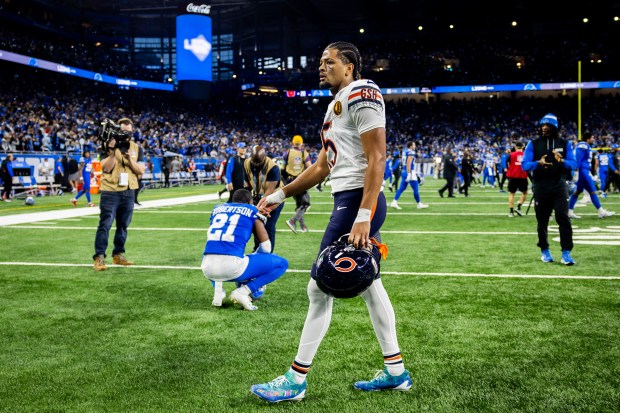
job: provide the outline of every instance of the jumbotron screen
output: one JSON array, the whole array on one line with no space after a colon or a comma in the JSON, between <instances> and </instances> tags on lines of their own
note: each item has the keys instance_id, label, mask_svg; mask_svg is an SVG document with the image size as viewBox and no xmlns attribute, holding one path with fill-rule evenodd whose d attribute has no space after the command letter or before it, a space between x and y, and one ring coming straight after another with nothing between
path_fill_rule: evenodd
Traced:
<instances>
[{"instance_id":1,"label":"jumbotron screen","mask_svg":"<svg viewBox=\"0 0 620 413\"><path fill-rule=\"evenodd\" d=\"M177 72L177 81L194 80L212 81L212 21L210 17L202 15L189 14L177 16L176 20Z\"/></svg>"}]
</instances>

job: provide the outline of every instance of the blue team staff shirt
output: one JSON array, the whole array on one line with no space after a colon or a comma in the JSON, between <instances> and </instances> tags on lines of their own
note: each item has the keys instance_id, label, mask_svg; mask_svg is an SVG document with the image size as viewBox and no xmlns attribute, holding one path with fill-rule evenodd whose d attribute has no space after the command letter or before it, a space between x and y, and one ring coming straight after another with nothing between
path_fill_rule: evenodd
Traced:
<instances>
[{"instance_id":1,"label":"blue team staff shirt","mask_svg":"<svg viewBox=\"0 0 620 413\"><path fill-rule=\"evenodd\" d=\"M208 235L205 247L204 254L215 254L236 256L242 258L245 254L245 247L252 234L254 222L258 217L258 209L254 206L249 204L233 203L224 203L216 206L212 212L210 220L210 226L208 230Z\"/></svg>"}]
</instances>

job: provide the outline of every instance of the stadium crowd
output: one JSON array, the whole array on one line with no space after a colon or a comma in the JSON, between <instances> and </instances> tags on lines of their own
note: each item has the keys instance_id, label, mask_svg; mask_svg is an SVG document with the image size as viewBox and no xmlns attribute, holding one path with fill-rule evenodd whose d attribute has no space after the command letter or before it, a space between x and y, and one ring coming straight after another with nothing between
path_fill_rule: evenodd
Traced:
<instances>
[{"instance_id":1,"label":"stadium crowd","mask_svg":"<svg viewBox=\"0 0 620 413\"><path fill-rule=\"evenodd\" d=\"M329 100L312 101L279 97L217 97L208 102L185 100L172 93L133 90L125 91L56 75L46 77L43 83L36 73L16 71L0 90L0 150L4 152L78 152L94 149L100 122L106 118L116 119L122 116L131 116L136 125L133 139L144 148L146 155L160 157L169 151L193 158L213 157L222 160L231 153L237 142L242 141L249 145L262 144L270 157L281 157L293 135L302 135L312 156L320 144L318 120ZM458 151L468 148L480 153L487 147L503 150L515 141L531 139L537 132L537 120L541 114L553 110L563 119L561 134L570 139L577 139L576 101L572 97L544 98L527 97L523 98L480 98L465 100L416 101L403 99L388 102L388 145L391 153L398 152L407 141L416 141L418 159L430 159L449 145ZM583 126L597 137L597 145L609 146L620 141L620 127L616 112L620 98L611 94L583 99Z\"/></svg>"}]
</instances>

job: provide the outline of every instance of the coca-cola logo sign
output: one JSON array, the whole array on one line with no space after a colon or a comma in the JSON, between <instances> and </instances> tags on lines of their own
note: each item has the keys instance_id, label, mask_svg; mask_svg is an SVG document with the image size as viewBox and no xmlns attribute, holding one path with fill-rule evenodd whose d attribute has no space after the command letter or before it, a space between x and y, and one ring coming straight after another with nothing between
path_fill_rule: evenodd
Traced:
<instances>
[{"instance_id":1,"label":"coca-cola logo sign","mask_svg":"<svg viewBox=\"0 0 620 413\"><path fill-rule=\"evenodd\" d=\"M191 13L206 14L210 14L211 9L211 5L204 5L206 4L196 5L192 3L189 3L186 8L186 11Z\"/></svg>"}]
</instances>

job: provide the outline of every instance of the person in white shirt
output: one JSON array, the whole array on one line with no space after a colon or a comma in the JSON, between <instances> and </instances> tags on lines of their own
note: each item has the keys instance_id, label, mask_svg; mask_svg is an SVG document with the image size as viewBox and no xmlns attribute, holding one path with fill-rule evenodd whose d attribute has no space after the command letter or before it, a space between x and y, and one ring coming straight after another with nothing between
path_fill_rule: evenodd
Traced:
<instances>
[{"instance_id":1,"label":"person in white shirt","mask_svg":"<svg viewBox=\"0 0 620 413\"><path fill-rule=\"evenodd\" d=\"M348 243L358 249L371 249L374 243L373 253L387 254L387 247L381 243L379 230L386 218L387 202L381 190L386 157L385 105L379 87L372 81L361 78L361 57L357 48L349 42L336 42L327 46L323 52L319 68L320 87L330 89L334 98L328 107L321 130L322 148L316 161L293 181L272 194L261 199L257 206L262 213L268 214L275 209L288 197L299 194L316 185L330 174L334 207L319 249L321 251L348 234ZM295 359L287 372L270 382L251 386L252 393L269 402L292 401L304 399L306 390L306 376L322 340L330 325L334 298L319 288L315 279L317 266L316 262L312 268L308 286L309 308ZM354 384L355 388L366 391L379 390L410 390L412 383L409 372L405 369L397 339L394 310L378 272L371 286L360 294L366 303L375 332L383 353L384 370L369 381L359 381ZM354 266L346 270L354 271ZM376 257L377 264L381 257Z\"/></svg>"}]
</instances>

